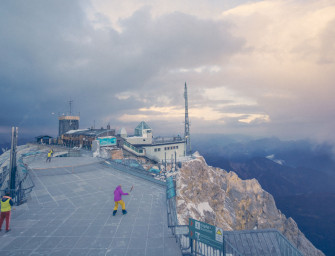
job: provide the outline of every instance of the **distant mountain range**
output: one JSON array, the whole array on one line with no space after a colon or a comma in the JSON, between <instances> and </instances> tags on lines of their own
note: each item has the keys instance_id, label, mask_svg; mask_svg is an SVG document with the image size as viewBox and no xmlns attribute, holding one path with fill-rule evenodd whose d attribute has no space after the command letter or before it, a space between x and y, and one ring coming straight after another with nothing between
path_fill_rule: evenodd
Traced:
<instances>
[{"instance_id":1,"label":"distant mountain range","mask_svg":"<svg viewBox=\"0 0 335 256\"><path fill-rule=\"evenodd\" d=\"M332 145L324 144L315 144L307 140L293 141L282 141L276 138L251 139L247 137L216 135L199 135L192 138L193 150L199 151L205 158L209 165L222 168L228 171L233 170L243 179L256 178L264 189L274 196L277 206L287 217L291 216L298 223L299 227L315 246L320 249L327 255L335 255L335 165L333 149Z\"/></svg>"},{"instance_id":2,"label":"distant mountain range","mask_svg":"<svg viewBox=\"0 0 335 256\"><path fill-rule=\"evenodd\" d=\"M0 135L0 154L4 153L2 149L7 150L11 148L11 134L5 135L1 134L3 135ZM32 137L31 136L27 137L24 136L19 133L18 140L18 145L23 145L30 142L34 142L35 139Z\"/></svg>"}]
</instances>

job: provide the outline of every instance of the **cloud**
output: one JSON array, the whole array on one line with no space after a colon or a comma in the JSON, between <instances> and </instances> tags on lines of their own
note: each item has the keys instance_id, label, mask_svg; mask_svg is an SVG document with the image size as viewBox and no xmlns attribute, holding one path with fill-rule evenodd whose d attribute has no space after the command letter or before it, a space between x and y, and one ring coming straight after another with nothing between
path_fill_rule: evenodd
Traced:
<instances>
[{"instance_id":1,"label":"cloud","mask_svg":"<svg viewBox=\"0 0 335 256\"><path fill-rule=\"evenodd\" d=\"M228 74L226 87L234 91L236 95L247 96L255 101L263 111L269 115L271 121L266 125L267 133L271 132L275 135L291 137L315 137L315 133L326 139L335 139L332 134L333 122L329 119L335 106L331 96L335 89L333 85L335 64L334 60L334 39L333 26L335 18L335 4L331 1L262 1L254 3L242 5L222 13L222 19L233 23L231 33L236 36L244 38L248 50L235 55L230 59L230 63L233 67ZM324 125L321 130L320 123Z\"/></svg>"},{"instance_id":2,"label":"cloud","mask_svg":"<svg viewBox=\"0 0 335 256\"><path fill-rule=\"evenodd\" d=\"M73 112L81 116L81 128L106 125L131 127L139 121L145 120L158 129L157 133L178 132L182 131L184 104L183 92L185 80L188 86L191 132L238 132L259 135L274 135L286 137L317 136L324 139L332 137L334 124L332 116L335 72L335 47L334 43L335 7L332 1L217 1L124 1L116 4L111 1L56 1L48 4L37 1L28 2L15 0L5 2L0 10L0 31L3 39L0 43L0 78L1 100L0 106L1 132L6 133L6 127L17 125L38 136L40 132L57 134L57 113L68 113L68 100L73 99Z\"/></svg>"},{"instance_id":3,"label":"cloud","mask_svg":"<svg viewBox=\"0 0 335 256\"><path fill-rule=\"evenodd\" d=\"M18 124L33 127L54 126L53 130L57 131L54 115L50 118L50 113L68 113L67 102L71 97L74 101L74 113L81 113L81 126L90 126L94 120L101 122L110 116L114 120L126 120L120 117L135 115L145 108L156 106L166 106L177 103L183 105L182 98L176 100L176 92L182 94L183 80L176 83L176 78L168 72L177 68L195 69L198 73L219 71L219 67L215 65L218 58L229 57L243 45L242 41L229 35L225 22L199 18L182 12L170 12L155 16L151 13L152 8L140 6L134 12L119 18L118 22L123 31L114 30L108 16L101 12L95 13L93 22L87 15L92 6L89 1L58 1L51 5L35 2L27 3L19 1L12 1L5 4L1 12L1 29L4 40L1 45L1 88L3 100L0 115L5 125ZM11 114L4 110L14 102L17 103L11 109ZM39 8L32 8L38 3Z\"/></svg>"},{"instance_id":4,"label":"cloud","mask_svg":"<svg viewBox=\"0 0 335 256\"><path fill-rule=\"evenodd\" d=\"M170 70L171 73L186 73L190 72L203 73L203 72L216 73L220 71L221 69L220 67L216 65L211 65L213 66L202 66L194 68L181 68L173 70Z\"/></svg>"}]
</instances>

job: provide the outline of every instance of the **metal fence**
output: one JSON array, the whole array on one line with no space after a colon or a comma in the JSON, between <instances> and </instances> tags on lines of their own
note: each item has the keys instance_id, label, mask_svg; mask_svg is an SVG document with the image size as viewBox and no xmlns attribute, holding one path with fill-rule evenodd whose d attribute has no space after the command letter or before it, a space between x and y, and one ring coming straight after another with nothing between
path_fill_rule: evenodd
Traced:
<instances>
[{"instance_id":1,"label":"metal fence","mask_svg":"<svg viewBox=\"0 0 335 256\"><path fill-rule=\"evenodd\" d=\"M103 163L104 165L109 166L120 171L130 174L135 176L155 183L163 186L167 186L165 182L159 179L155 179L155 175L152 174L148 171L147 171L136 161L128 159L124 160L109 160L103 159L105 160Z\"/></svg>"},{"instance_id":2,"label":"metal fence","mask_svg":"<svg viewBox=\"0 0 335 256\"><path fill-rule=\"evenodd\" d=\"M176 199L175 180L173 176L171 176L167 178L166 183L166 192L167 214L167 218L168 226L175 237L176 241L179 245L181 249L182 255L193 255L192 252L192 246L191 241L188 234L188 225L179 225L178 222L177 212L176 205Z\"/></svg>"},{"instance_id":3,"label":"metal fence","mask_svg":"<svg viewBox=\"0 0 335 256\"><path fill-rule=\"evenodd\" d=\"M289 240L276 229L265 229L263 230L249 230L231 231L227 231L223 232L226 241L230 243L236 247L240 251L242 255L262 255L285 256L304 256L301 252L295 248Z\"/></svg>"},{"instance_id":4,"label":"metal fence","mask_svg":"<svg viewBox=\"0 0 335 256\"><path fill-rule=\"evenodd\" d=\"M219 249L212 247L212 246L202 242L192 239L190 239L190 241L191 247L190 245L191 252L186 255L203 256L242 256L245 254L241 254L229 241L227 241L225 236L223 236L223 244L221 249ZM254 256L261 256L261 254L254 254ZM253 255L252 253L250 256Z\"/></svg>"},{"instance_id":5,"label":"metal fence","mask_svg":"<svg viewBox=\"0 0 335 256\"><path fill-rule=\"evenodd\" d=\"M15 205L19 205L26 202L28 194L33 190L34 184L30 176L28 165L24 164L23 159L30 156L35 156L41 152L31 152L20 154L18 150L18 157L16 169L16 181L14 189L9 189L9 174L10 170L8 165L2 167L2 171L0 177L0 192L1 196L8 192L11 194ZM25 147L21 147L21 150L25 149ZM6 162L4 160L2 163Z\"/></svg>"}]
</instances>

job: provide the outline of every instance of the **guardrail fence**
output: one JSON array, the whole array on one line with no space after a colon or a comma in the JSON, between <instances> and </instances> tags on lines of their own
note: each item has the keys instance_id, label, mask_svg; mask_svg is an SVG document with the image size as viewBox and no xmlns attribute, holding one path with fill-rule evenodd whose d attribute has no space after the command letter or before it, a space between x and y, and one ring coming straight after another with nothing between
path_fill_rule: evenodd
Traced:
<instances>
[{"instance_id":1,"label":"guardrail fence","mask_svg":"<svg viewBox=\"0 0 335 256\"><path fill-rule=\"evenodd\" d=\"M27 157L34 156L41 153L39 152L35 152L23 153L21 154L18 150L18 156L15 176L15 180L16 180L14 189L9 189L10 176L9 165L9 160L7 166L5 163L9 159L2 159L1 162L5 164L2 169L0 177L0 192L1 196L8 192L11 194L15 205L19 205L27 201L28 194L33 190L34 184L31 178L29 173L29 169L25 163L24 165L23 159ZM20 147L23 149L25 147ZM4 158L7 156L5 154Z\"/></svg>"}]
</instances>

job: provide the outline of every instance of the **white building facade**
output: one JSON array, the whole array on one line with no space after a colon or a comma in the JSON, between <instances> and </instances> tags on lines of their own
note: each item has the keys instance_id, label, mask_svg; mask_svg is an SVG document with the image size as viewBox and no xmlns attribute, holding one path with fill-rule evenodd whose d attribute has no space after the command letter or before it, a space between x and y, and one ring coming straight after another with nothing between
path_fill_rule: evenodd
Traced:
<instances>
[{"instance_id":1,"label":"white building facade","mask_svg":"<svg viewBox=\"0 0 335 256\"><path fill-rule=\"evenodd\" d=\"M124 143L123 148L139 156L143 155L157 162L167 161L168 162L175 161L179 161L178 159L185 156L185 139L179 136L168 138L153 138L152 130L143 120L135 129L134 136L127 137L129 136L124 137L127 143Z\"/></svg>"},{"instance_id":2,"label":"white building facade","mask_svg":"<svg viewBox=\"0 0 335 256\"><path fill-rule=\"evenodd\" d=\"M185 141L177 141L175 142L170 142L162 144L153 144L149 146L144 146L145 151L145 155L149 158L158 162L167 161L165 162L170 162L179 161L178 159L185 156Z\"/></svg>"}]
</instances>

